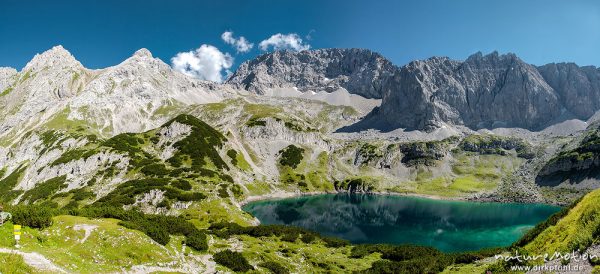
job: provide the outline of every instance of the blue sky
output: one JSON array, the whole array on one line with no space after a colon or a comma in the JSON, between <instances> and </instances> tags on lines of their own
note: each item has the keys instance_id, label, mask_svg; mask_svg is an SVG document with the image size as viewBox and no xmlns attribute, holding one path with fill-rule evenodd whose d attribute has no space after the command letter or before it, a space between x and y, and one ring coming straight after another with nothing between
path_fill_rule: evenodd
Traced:
<instances>
[{"instance_id":1,"label":"blue sky","mask_svg":"<svg viewBox=\"0 0 600 274\"><path fill-rule=\"evenodd\" d=\"M572 61L582 65L600 65L600 1L507 0L487 1L444 0L434 1L323 1L269 1L265 0L249 1L132 1L74 1L0 0L0 66L9 66L21 69L35 54L58 44L62 45L88 68L101 68L117 64L142 47L148 48L153 54L168 63L177 53L193 50L205 44L214 46L224 53L229 53L234 60L231 69L235 68L241 62L262 53L257 44L277 33L287 34L295 33L313 48L343 47L367 48L381 53L398 65L436 55L462 59L477 51L488 52L496 50L502 53L513 52L528 62L536 64L565 61ZM239 53L220 38L223 31L234 31L234 37L243 36L255 45L248 53Z\"/></svg>"}]
</instances>

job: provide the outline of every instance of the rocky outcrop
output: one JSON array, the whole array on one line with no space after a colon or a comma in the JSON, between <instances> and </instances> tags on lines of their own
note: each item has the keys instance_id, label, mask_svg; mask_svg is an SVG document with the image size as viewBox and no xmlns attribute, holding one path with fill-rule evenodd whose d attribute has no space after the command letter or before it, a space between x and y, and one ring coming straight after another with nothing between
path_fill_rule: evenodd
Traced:
<instances>
[{"instance_id":1,"label":"rocky outcrop","mask_svg":"<svg viewBox=\"0 0 600 274\"><path fill-rule=\"evenodd\" d=\"M437 161L442 159L446 154L448 150L446 142L442 141L432 141L430 142L420 142L408 143L400 144L400 151L402 152L403 156L401 161L408 166L413 166L421 164L430 166L434 165Z\"/></svg>"},{"instance_id":2,"label":"rocky outcrop","mask_svg":"<svg viewBox=\"0 0 600 274\"><path fill-rule=\"evenodd\" d=\"M509 151L514 150L519 158L531 159L535 157L535 153L530 145L525 141L519 138L513 137L506 137L494 135L480 135L470 135L462 140L459 146L465 151L476 152L482 154L491 154L506 155Z\"/></svg>"},{"instance_id":3,"label":"rocky outcrop","mask_svg":"<svg viewBox=\"0 0 600 274\"><path fill-rule=\"evenodd\" d=\"M358 193L371 193L375 189L372 184L360 178L356 178L352 179L346 179L342 181L334 181L334 188L337 192Z\"/></svg>"},{"instance_id":4,"label":"rocky outcrop","mask_svg":"<svg viewBox=\"0 0 600 274\"><path fill-rule=\"evenodd\" d=\"M344 88L353 94L357 94L367 98L381 98L384 86L388 79L397 69L392 63L379 54L368 50L360 49L320 49L297 52L287 51L279 51L265 54L253 60L244 62L238 69L226 82L234 86L260 94L264 94L268 89L277 88L295 88L301 91L326 91L331 92Z\"/></svg>"},{"instance_id":5,"label":"rocky outcrop","mask_svg":"<svg viewBox=\"0 0 600 274\"><path fill-rule=\"evenodd\" d=\"M590 178L596 178L600 179L600 133L598 129L590 129L584 136L578 144L573 148L564 150L560 152L542 166L537 175L536 182L541 185L554 185L566 181L573 183L577 183Z\"/></svg>"},{"instance_id":6,"label":"rocky outcrop","mask_svg":"<svg viewBox=\"0 0 600 274\"><path fill-rule=\"evenodd\" d=\"M328 142L320 133L312 131L306 132L301 132L288 128L285 124L285 122L270 118L266 118L261 121L265 124L253 124L244 128L242 131L244 138L248 140L263 140L276 141L276 140L305 145L318 148L324 151L330 151L332 148Z\"/></svg>"},{"instance_id":7,"label":"rocky outcrop","mask_svg":"<svg viewBox=\"0 0 600 274\"><path fill-rule=\"evenodd\" d=\"M10 90L8 90L13 83L15 79L14 80L14 76L16 76L17 72L15 69L6 67L0 67L0 96L6 95Z\"/></svg>"}]
</instances>

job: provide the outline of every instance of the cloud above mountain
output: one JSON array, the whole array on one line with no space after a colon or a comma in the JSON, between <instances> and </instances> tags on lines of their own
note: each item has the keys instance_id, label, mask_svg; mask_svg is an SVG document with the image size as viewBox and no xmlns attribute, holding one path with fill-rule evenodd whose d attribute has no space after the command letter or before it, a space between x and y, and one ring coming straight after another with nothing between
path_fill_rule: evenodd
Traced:
<instances>
[{"instance_id":1,"label":"cloud above mountain","mask_svg":"<svg viewBox=\"0 0 600 274\"><path fill-rule=\"evenodd\" d=\"M303 42L302 38L297 34L293 33L285 34L278 33L273 35L269 38L264 40L259 43L260 50L266 51L270 48L273 48L275 50L290 50L299 51L306 50L310 49L310 45Z\"/></svg>"},{"instance_id":2,"label":"cloud above mountain","mask_svg":"<svg viewBox=\"0 0 600 274\"><path fill-rule=\"evenodd\" d=\"M222 40L226 43L234 47L238 53L244 53L248 52L253 48L254 44L248 41L245 37L241 36L238 38L233 37L233 32L229 31L225 31L221 36Z\"/></svg>"},{"instance_id":3,"label":"cloud above mountain","mask_svg":"<svg viewBox=\"0 0 600 274\"><path fill-rule=\"evenodd\" d=\"M211 45L204 44L194 50L186 52L181 52L171 59L172 67L176 70L188 75L199 79L217 82L222 82L225 78L224 74L230 74L229 69L233 66L234 58L228 53L223 53L217 48Z\"/></svg>"}]
</instances>

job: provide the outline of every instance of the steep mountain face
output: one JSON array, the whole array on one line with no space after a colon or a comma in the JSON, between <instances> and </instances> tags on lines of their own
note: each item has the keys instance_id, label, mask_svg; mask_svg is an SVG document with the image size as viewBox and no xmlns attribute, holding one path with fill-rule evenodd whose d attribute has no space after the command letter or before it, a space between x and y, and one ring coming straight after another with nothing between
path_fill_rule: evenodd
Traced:
<instances>
[{"instance_id":1,"label":"steep mountain face","mask_svg":"<svg viewBox=\"0 0 600 274\"><path fill-rule=\"evenodd\" d=\"M42 119L46 118L64 107L66 101L76 95L81 90L83 82L93 73L86 69L69 53L62 46L57 46L41 54L36 55L21 71L11 77L7 87L0 97L0 105L2 109L0 113L0 136L4 135L11 129L18 125L23 129L34 125L38 119L30 119L34 116L43 112Z\"/></svg>"},{"instance_id":2,"label":"steep mountain face","mask_svg":"<svg viewBox=\"0 0 600 274\"><path fill-rule=\"evenodd\" d=\"M265 54L253 60L244 62L238 69L226 82L234 86L260 94L264 94L267 90L275 88L296 88L300 91L325 91L332 92L340 88L344 88L350 92L368 98L382 98L383 87L388 78L395 72L396 67L381 55L368 50L360 49L319 49L298 52L286 51L279 51Z\"/></svg>"},{"instance_id":3,"label":"steep mountain face","mask_svg":"<svg viewBox=\"0 0 600 274\"><path fill-rule=\"evenodd\" d=\"M386 85L382 105L357 127L366 128L371 124L382 129L408 128L413 129L433 129L445 124L462 125L472 128L518 127L530 129L539 129L547 125L561 115L562 107L558 94L544 80L535 67L525 63L513 54L499 55L495 52L485 56L480 53L471 56L464 62L456 61L443 57L436 57L421 61L414 61L401 68Z\"/></svg>"},{"instance_id":4,"label":"steep mountain face","mask_svg":"<svg viewBox=\"0 0 600 274\"><path fill-rule=\"evenodd\" d=\"M69 104L71 111L68 118L90 122L100 126L100 130L107 133L116 134L124 132L138 132L157 127L168 118L163 115L169 112L192 104L217 102L230 95L227 89L210 82L200 81L173 71L170 67L159 59L153 57L147 49L141 49L119 65L106 69L99 74L84 87L80 95L73 99ZM126 102L126 107L122 104Z\"/></svg>"},{"instance_id":5,"label":"steep mountain face","mask_svg":"<svg viewBox=\"0 0 600 274\"><path fill-rule=\"evenodd\" d=\"M545 80L558 94L564 107L579 119L589 119L596 111L600 109L600 69L592 66L588 66L580 67L573 63L552 63L537 68Z\"/></svg>"}]
</instances>

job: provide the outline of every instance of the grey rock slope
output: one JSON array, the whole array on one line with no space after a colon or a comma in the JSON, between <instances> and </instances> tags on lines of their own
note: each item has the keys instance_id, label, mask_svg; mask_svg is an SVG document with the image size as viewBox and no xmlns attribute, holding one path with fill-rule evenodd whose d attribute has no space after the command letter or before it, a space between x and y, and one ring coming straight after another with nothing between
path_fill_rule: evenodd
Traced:
<instances>
[{"instance_id":1,"label":"grey rock slope","mask_svg":"<svg viewBox=\"0 0 600 274\"><path fill-rule=\"evenodd\" d=\"M589 119L600 107L600 69L592 66L586 66L580 67L573 63L553 63L538 67L540 73L551 87L557 92L561 99L562 105L579 119Z\"/></svg>"},{"instance_id":2,"label":"grey rock slope","mask_svg":"<svg viewBox=\"0 0 600 274\"><path fill-rule=\"evenodd\" d=\"M402 128L425 130L441 127L445 124L466 126L473 129L507 127L515 127L538 130L568 118L589 119L600 107L598 69L591 67L580 68L573 64L552 64L538 68L524 62L513 54L500 55L494 52L485 56L479 53L473 55L463 62L443 57L435 57L421 61L414 61L403 67L385 84L382 105L362 121L347 129L352 130L371 128L387 130Z\"/></svg>"},{"instance_id":3,"label":"grey rock slope","mask_svg":"<svg viewBox=\"0 0 600 274\"><path fill-rule=\"evenodd\" d=\"M340 88L344 88L353 94L357 94L367 98L381 99L384 85L397 69L392 63L379 54L368 50L360 49L320 49L297 52L285 51L278 51L262 55L255 59L243 63L226 82L239 88L262 94L268 89L277 88L296 88L300 91L325 91L332 92Z\"/></svg>"}]
</instances>

